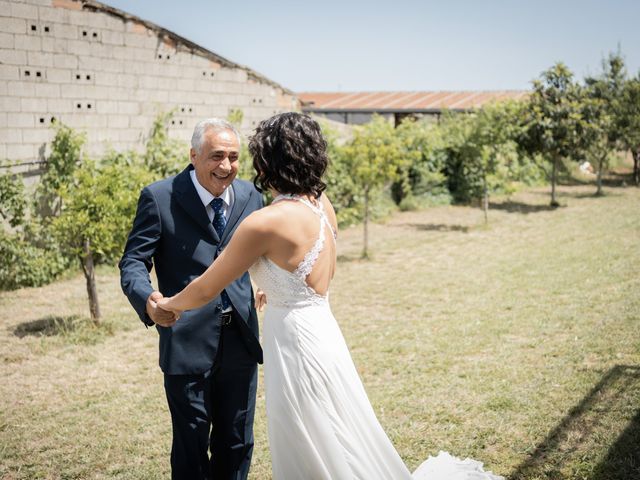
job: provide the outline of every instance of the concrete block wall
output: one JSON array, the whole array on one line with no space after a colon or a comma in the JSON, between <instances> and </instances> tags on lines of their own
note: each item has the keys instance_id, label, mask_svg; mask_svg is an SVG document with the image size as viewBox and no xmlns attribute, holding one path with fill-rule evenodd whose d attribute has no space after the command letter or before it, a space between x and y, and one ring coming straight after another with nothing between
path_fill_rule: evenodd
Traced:
<instances>
[{"instance_id":1,"label":"concrete block wall","mask_svg":"<svg viewBox=\"0 0 640 480\"><path fill-rule=\"evenodd\" d=\"M242 129L247 134L263 119L281 111L300 110L299 102L292 92L261 76L217 56L149 23L92 1L70 0L0 0L0 162L6 160L19 165L18 171L36 168L48 153L53 134L52 124L59 121L88 134L88 154L98 156L110 148L141 150L156 115L172 110L174 114L169 130L172 137L189 141L194 124L201 119L213 116L226 117L231 109L241 109L244 114Z\"/></svg>"}]
</instances>

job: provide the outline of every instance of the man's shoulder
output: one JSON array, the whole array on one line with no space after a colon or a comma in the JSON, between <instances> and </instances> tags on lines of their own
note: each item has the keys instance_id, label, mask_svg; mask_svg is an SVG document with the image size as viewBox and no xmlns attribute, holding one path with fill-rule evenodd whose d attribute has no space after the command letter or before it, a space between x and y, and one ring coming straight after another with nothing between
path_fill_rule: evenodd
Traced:
<instances>
[{"instance_id":1,"label":"man's shoulder","mask_svg":"<svg viewBox=\"0 0 640 480\"><path fill-rule=\"evenodd\" d=\"M258 193L253 183L243 179L237 178L233 180L232 184L234 188L238 188L245 189L252 192Z\"/></svg>"},{"instance_id":2,"label":"man's shoulder","mask_svg":"<svg viewBox=\"0 0 640 480\"><path fill-rule=\"evenodd\" d=\"M145 186L144 188L151 191L155 193L158 192L167 190L172 188L173 181L175 178L175 176L164 178L165 179L158 180L150 184Z\"/></svg>"},{"instance_id":3,"label":"man's shoulder","mask_svg":"<svg viewBox=\"0 0 640 480\"><path fill-rule=\"evenodd\" d=\"M247 198L252 197L257 201L261 201L261 194L257 190L252 182L236 178L232 184L234 191L234 195L246 196Z\"/></svg>"},{"instance_id":4,"label":"man's shoulder","mask_svg":"<svg viewBox=\"0 0 640 480\"><path fill-rule=\"evenodd\" d=\"M149 191L155 195L162 194L171 194L176 186L176 181L185 173L183 172L164 178L154 182L144 187L144 189Z\"/></svg>"}]
</instances>

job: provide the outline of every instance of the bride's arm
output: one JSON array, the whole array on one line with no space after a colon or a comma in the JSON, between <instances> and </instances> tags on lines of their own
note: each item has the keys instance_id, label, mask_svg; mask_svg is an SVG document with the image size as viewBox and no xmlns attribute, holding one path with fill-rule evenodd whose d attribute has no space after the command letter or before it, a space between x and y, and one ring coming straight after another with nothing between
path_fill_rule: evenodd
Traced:
<instances>
[{"instance_id":1,"label":"bride's arm","mask_svg":"<svg viewBox=\"0 0 640 480\"><path fill-rule=\"evenodd\" d=\"M270 237L269 230L258 211L245 218L232 237L228 245L220 255L207 269L203 274L194 280L180 292L174 296L160 300L157 304L164 309L179 312L194 309L204 305L220 294L227 285L240 276L261 256L266 253Z\"/></svg>"}]
</instances>

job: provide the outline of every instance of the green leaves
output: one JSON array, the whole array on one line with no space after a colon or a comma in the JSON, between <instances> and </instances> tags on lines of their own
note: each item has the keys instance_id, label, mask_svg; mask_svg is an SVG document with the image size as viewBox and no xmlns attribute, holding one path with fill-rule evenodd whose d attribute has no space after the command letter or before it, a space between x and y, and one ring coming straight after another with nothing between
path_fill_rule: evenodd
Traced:
<instances>
[{"instance_id":1,"label":"green leaves","mask_svg":"<svg viewBox=\"0 0 640 480\"><path fill-rule=\"evenodd\" d=\"M26 202L24 194L24 184L18 176L11 174L0 175L0 216L9 223L12 227L16 227L24 223L26 210Z\"/></svg>"},{"instance_id":2,"label":"green leaves","mask_svg":"<svg viewBox=\"0 0 640 480\"><path fill-rule=\"evenodd\" d=\"M114 262L121 255L131 221L135 213L137 197L143 186L152 180L151 174L140 165L127 165L123 163L115 163L99 166L94 162L88 161L76 171L71 183L62 190L61 195L63 206L61 213L53 222L53 231L61 247L70 255L81 256L85 240L89 240L98 262Z\"/></svg>"},{"instance_id":3,"label":"green leaves","mask_svg":"<svg viewBox=\"0 0 640 480\"><path fill-rule=\"evenodd\" d=\"M23 287L32 287L39 286L49 283L68 267L66 260L54 249L39 246L27 240L23 239L21 235L0 231L0 290L11 290Z\"/></svg>"},{"instance_id":4,"label":"green leaves","mask_svg":"<svg viewBox=\"0 0 640 480\"><path fill-rule=\"evenodd\" d=\"M41 285L51 281L69 267L70 263L81 255L85 240L89 240L97 262L115 262L121 254L136 206L137 197L142 187L156 179L173 161L165 160L145 166L136 152L109 152L100 164L82 154L86 136L58 123L44 172L36 188L32 211L28 214L23 182L17 177L6 175L0 176L0 214L15 230L0 232L0 289L7 289ZM156 121L151 137L151 144L157 147L156 151L168 152L166 132L159 131L158 125L167 117L163 116ZM149 153L145 158L160 158Z\"/></svg>"},{"instance_id":5,"label":"green leaves","mask_svg":"<svg viewBox=\"0 0 640 480\"><path fill-rule=\"evenodd\" d=\"M86 135L75 131L69 127L59 123L55 125L56 134L51 146L51 153L46 162L44 171L36 190L36 200L35 209L43 219L55 216L59 213L61 207L60 196L61 189L71 181L74 172L83 161L82 150L86 141Z\"/></svg>"},{"instance_id":6,"label":"green leaves","mask_svg":"<svg viewBox=\"0 0 640 480\"><path fill-rule=\"evenodd\" d=\"M393 125L380 116L374 116L372 121L355 129L353 138L345 148L345 157L348 163L349 169L356 183L364 190L370 191L394 180L399 176L399 168L406 163L407 159L402 156L401 145Z\"/></svg>"},{"instance_id":7,"label":"green leaves","mask_svg":"<svg viewBox=\"0 0 640 480\"><path fill-rule=\"evenodd\" d=\"M579 149L580 139L578 133L582 117L580 88L573 80L573 75L564 63L560 62L542 73L540 79L533 82L534 89L530 98L529 109L529 115L527 125L530 146L533 150L547 155L549 159L557 157L568 157Z\"/></svg>"},{"instance_id":8,"label":"green leaves","mask_svg":"<svg viewBox=\"0 0 640 480\"><path fill-rule=\"evenodd\" d=\"M497 191L506 192L511 191L513 182L528 179L522 166L528 163L528 159L519 153L517 141L522 134L522 110L527 107L523 102L506 101L487 105L471 113L445 113L440 125L441 136L438 148L443 150L444 163L449 189L457 201L464 202L485 197Z\"/></svg>"},{"instance_id":9,"label":"green leaves","mask_svg":"<svg viewBox=\"0 0 640 480\"><path fill-rule=\"evenodd\" d=\"M188 153L189 149L188 144L183 141L170 138L168 132L167 127L173 116L174 111L159 114L154 121L149 138L146 143L145 152L143 158L144 163L148 169L156 174L158 178L162 178L176 174L182 170L189 161Z\"/></svg>"}]
</instances>

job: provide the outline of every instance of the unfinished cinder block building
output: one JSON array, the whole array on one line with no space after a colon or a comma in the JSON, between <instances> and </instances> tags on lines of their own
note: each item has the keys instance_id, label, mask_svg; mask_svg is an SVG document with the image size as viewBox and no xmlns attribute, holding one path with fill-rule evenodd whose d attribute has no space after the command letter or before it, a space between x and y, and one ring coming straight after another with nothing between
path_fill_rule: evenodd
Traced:
<instances>
[{"instance_id":1,"label":"unfinished cinder block building","mask_svg":"<svg viewBox=\"0 0 640 480\"><path fill-rule=\"evenodd\" d=\"M213 116L226 117L231 109L241 109L244 115L242 130L249 131L261 120L281 111L299 110L300 104L294 93L246 67L234 63L159 26L92 0L0 0L0 160L9 160L14 171L36 171L47 153L47 146L53 136L52 122L60 121L76 129L87 132L89 154L99 155L109 148L119 150L142 147L153 121L159 113L175 110L170 127L170 136L188 141L195 123L200 119Z\"/></svg>"}]
</instances>

